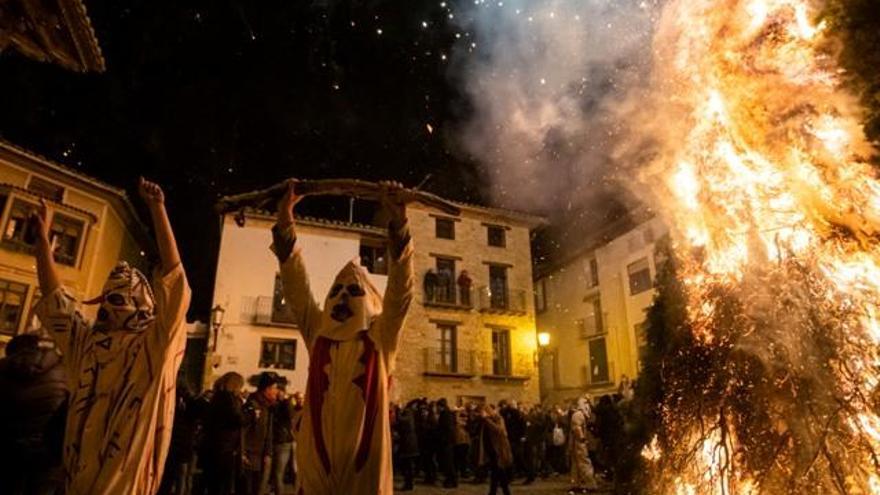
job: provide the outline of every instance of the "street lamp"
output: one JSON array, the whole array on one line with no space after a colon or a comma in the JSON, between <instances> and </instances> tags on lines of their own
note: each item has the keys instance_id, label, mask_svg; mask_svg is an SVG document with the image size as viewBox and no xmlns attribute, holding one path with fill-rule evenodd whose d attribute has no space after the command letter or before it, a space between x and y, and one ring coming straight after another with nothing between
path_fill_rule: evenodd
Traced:
<instances>
[{"instance_id":1,"label":"street lamp","mask_svg":"<svg viewBox=\"0 0 880 495\"><path fill-rule=\"evenodd\" d=\"M213 340L212 351L216 351L217 349L219 334L219 332L222 326L225 313L225 308L218 304L211 311L211 324L213 332Z\"/></svg>"},{"instance_id":2,"label":"street lamp","mask_svg":"<svg viewBox=\"0 0 880 495\"><path fill-rule=\"evenodd\" d=\"M538 345L543 349L547 347L550 343L550 334L547 332L539 332L537 335Z\"/></svg>"}]
</instances>

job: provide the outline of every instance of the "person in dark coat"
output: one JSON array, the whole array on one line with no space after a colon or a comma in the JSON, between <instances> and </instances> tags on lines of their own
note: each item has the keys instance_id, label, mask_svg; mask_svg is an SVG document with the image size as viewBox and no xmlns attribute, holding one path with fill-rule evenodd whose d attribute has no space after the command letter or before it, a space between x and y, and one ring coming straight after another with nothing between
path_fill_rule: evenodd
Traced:
<instances>
[{"instance_id":1,"label":"person in dark coat","mask_svg":"<svg viewBox=\"0 0 880 495\"><path fill-rule=\"evenodd\" d=\"M491 405L482 407L480 414L482 425L480 436L479 451L477 456L479 464L488 466L490 473L490 486L489 495L496 495L498 488L502 490L503 495L510 495L509 485L510 481L510 472L513 465L513 458L510 444L508 439L509 435L506 430L504 420Z\"/></svg>"},{"instance_id":2,"label":"person in dark coat","mask_svg":"<svg viewBox=\"0 0 880 495\"><path fill-rule=\"evenodd\" d=\"M428 302L434 302L435 300L438 283L439 282L437 273L433 269L429 269L424 275L423 286L425 297Z\"/></svg>"},{"instance_id":3,"label":"person in dark coat","mask_svg":"<svg viewBox=\"0 0 880 495\"><path fill-rule=\"evenodd\" d=\"M463 270L460 274L457 280L457 284L459 292L459 304L462 306L471 307L471 292L473 283L472 279L466 270Z\"/></svg>"},{"instance_id":4,"label":"person in dark coat","mask_svg":"<svg viewBox=\"0 0 880 495\"><path fill-rule=\"evenodd\" d=\"M280 376L271 372L264 372L259 375L257 382L257 390L249 396L244 406L245 420L242 435L242 471L244 482L243 492L247 495L261 495L268 490L271 472L273 449L273 431L275 407L279 391L278 385Z\"/></svg>"},{"instance_id":5,"label":"person in dark coat","mask_svg":"<svg viewBox=\"0 0 880 495\"><path fill-rule=\"evenodd\" d=\"M63 488L61 457L68 392L66 372L60 364L61 359L51 342L42 341L35 333L15 336L6 346L6 357L0 360L0 395L3 399L3 405L0 409L0 493L12 495L27 494L47 495L58 492Z\"/></svg>"},{"instance_id":6,"label":"person in dark coat","mask_svg":"<svg viewBox=\"0 0 880 495\"><path fill-rule=\"evenodd\" d=\"M239 373L229 372L219 378L214 384L213 391L205 416L200 457L204 471L202 478L206 495L228 495L236 492L236 485L241 468L241 436L245 418L242 406L241 393L244 381Z\"/></svg>"},{"instance_id":7,"label":"person in dark coat","mask_svg":"<svg viewBox=\"0 0 880 495\"><path fill-rule=\"evenodd\" d=\"M163 478L159 488L159 494L189 495L192 490L196 436L200 417L199 402L183 379L178 377L176 393L176 404L170 448L166 460Z\"/></svg>"},{"instance_id":8,"label":"person in dark coat","mask_svg":"<svg viewBox=\"0 0 880 495\"><path fill-rule=\"evenodd\" d=\"M525 416L518 406L516 402L503 402L501 407L500 414L504 420L505 426L512 452L514 467L516 471L525 472L524 454L525 450L526 422Z\"/></svg>"},{"instance_id":9,"label":"person in dark coat","mask_svg":"<svg viewBox=\"0 0 880 495\"><path fill-rule=\"evenodd\" d=\"M527 479L524 484L530 484L535 481L538 472L544 463L545 455L545 446L544 442L547 420L546 416L540 405L534 405L527 415L524 456Z\"/></svg>"},{"instance_id":10,"label":"person in dark coat","mask_svg":"<svg viewBox=\"0 0 880 495\"><path fill-rule=\"evenodd\" d=\"M395 428L398 440L398 448L397 457L401 465L401 469L404 479L404 484L400 491L410 491L414 489L414 484L415 464L419 456L419 446L416 428L417 402L412 400L400 412L395 421Z\"/></svg>"},{"instance_id":11,"label":"person in dark coat","mask_svg":"<svg viewBox=\"0 0 880 495\"><path fill-rule=\"evenodd\" d=\"M422 470L423 470L425 484L432 485L436 483L437 473L437 466L435 460L435 455L437 451L438 437L438 419L434 410L434 404L424 399L420 401L418 414L416 418L416 426Z\"/></svg>"},{"instance_id":12,"label":"person in dark coat","mask_svg":"<svg viewBox=\"0 0 880 495\"><path fill-rule=\"evenodd\" d=\"M456 441L456 435L457 421L455 412L449 407L445 398L440 398L437 403L438 417L438 436L439 440L438 451L438 458L444 474L443 488L454 488L458 486L458 473L456 467L454 453Z\"/></svg>"},{"instance_id":13,"label":"person in dark coat","mask_svg":"<svg viewBox=\"0 0 880 495\"><path fill-rule=\"evenodd\" d=\"M284 493L284 476L287 469L292 466L294 414L294 406L292 397L287 397L280 393L273 416L273 445L272 468L272 485L276 494L280 495Z\"/></svg>"}]
</instances>

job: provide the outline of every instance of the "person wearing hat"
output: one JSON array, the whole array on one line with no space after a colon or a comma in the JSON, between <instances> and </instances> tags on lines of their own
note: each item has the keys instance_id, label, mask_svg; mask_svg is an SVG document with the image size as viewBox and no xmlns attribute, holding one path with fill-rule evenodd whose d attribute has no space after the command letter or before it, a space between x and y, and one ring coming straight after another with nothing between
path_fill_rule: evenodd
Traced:
<instances>
[{"instance_id":1,"label":"person wearing hat","mask_svg":"<svg viewBox=\"0 0 880 495\"><path fill-rule=\"evenodd\" d=\"M158 490L170 442L175 405L176 378L186 345L185 315L190 301L190 291L165 206L164 193L158 185L140 178L139 193L146 205L152 219L160 261L160 270L152 286L142 272L122 261L111 271L101 293L87 303L99 305L95 322L89 321L80 313L76 299L62 285L54 260L49 207L42 201L40 210L32 214L29 229L35 230L37 269L42 298L35 308L36 314L62 354L69 378L71 394L66 423L63 457L67 495L140 494L153 495Z\"/></svg>"},{"instance_id":2,"label":"person wearing hat","mask_svg":"<svg viewBox=\"0 0 880 495\"><path fill-rule=\"evenodd\" d=\"M242 447L243 455L242 460L243 492L248 495L262 495L267 492L269 486L272 463L273 443L274 407L278 398L280 377L276 373L270 372L262 372L257 378L257 390L249 395L244 407L246 421L242 433Z\"/></svg>"}]
</instances>

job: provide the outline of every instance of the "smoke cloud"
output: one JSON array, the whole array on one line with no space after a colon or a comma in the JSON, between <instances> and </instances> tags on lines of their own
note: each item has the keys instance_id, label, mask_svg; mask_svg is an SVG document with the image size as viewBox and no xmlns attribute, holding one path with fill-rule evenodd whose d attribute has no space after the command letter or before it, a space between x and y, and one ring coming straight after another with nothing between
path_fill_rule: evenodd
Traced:
<instances>
[{"instance_id":1,"label":"smoke cloud","mask_svg":"<svg viewBox=\"0 0 880 495\"><path fill-rule=\"evenodd\" d=\"M608 188L612 171L609 157L615 135L621 131L617 107L648 73L653 29L660 6L659 0L517 0L491 1L477 0L456 15L460 31L451 77L459 82L471 105L472 113L460 133L460 141L467 152L480 160L491 188L491 198L498 204L549 212L581 205Z\"/></svg>"}]
</instances>

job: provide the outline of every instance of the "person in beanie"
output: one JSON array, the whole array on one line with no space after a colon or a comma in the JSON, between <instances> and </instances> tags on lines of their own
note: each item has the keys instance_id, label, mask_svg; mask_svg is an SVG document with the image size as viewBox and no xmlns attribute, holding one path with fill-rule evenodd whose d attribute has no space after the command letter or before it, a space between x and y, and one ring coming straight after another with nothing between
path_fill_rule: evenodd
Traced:
<instances>
[{"instance_id":1,"label":"person in beanie","mask_svg":"<svg viewBox=\"0 0 880 495\"><path fill-rule=\"evenodd\" d=\"M279 392L278 384L280 378L273 372L263 372L258 377L257 390L249 396L244 406L245 424L242 434L242 473L244 489L244 493L248 495L262 495L268 491L270 479L274 446L273 435L275 407Z\"/></svg>"},{"instance_id":2,"label":"person in beanie","mask_svg":"<svg viewBox=\"0 0 880 495\"><path fill-rule=\"evenodd\" d=\"M0 360L0 395L4 401L0 409L0 493L11 495L48 495L64 487L61 466L61 453L68 392L67 377L59 355L50 342L43 341L36 334L23 334L13 338L6 347L6 357Z\"/></svg>"},{"instance_id":3,"label":"person in beanie","mask_svg":"<svg viewBox=\"0 0 880 495\"><path fill-rule=\"evenodd\" d=\"M139 192L150 213L158 245L160 272L152 285L140 271L121 261L111 272L101 293L88 303L100 305L95 322L88 322L79 311L77 301L62 285L55 264L49 230L51 221L46 203L31 217L37 231L36 254L39 283L43 296L35 308L36 314L61 352L69 377L71 394L67 417L63 452L67 495L101 495L120 494L153 495L158 490L170 441L175 405L176 378L186 345L185 315L190 302L190 292L166 210L163 191L158 185L140 178Z\"/></svg>"}]
</instances>

